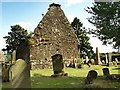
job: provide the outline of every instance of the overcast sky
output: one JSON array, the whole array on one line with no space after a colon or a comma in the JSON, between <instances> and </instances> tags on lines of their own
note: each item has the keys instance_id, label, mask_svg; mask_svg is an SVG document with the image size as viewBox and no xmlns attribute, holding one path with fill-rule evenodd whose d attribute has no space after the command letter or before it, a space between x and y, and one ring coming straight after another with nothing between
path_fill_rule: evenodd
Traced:
<instances>
[{"instance_id":1,"label":"overcast sky","mask_svg":"<svg viewBox=\"0 0 120 90\"><path fill-rule=\"evenodd\" d=\"M96 28L90 24L87 20L86 18L90 17L90 16L84 9L88 7L86 6L92 6L92 0L34 0L34 3L33 0L2 0L2 2L0 4L0 20L3 20L0 23L0 49L4 48L5 46L5 40L2 38L7 35L7 34L10 30L10 26L13 25L17 24L21 25L21 26L29 31L34 31L34 30L39 22L40 22L42 18L42 14L46 14L48 10L50 4L54 2L55 3L61 4L61 7L69 21L70 22L72 22L74 18L74 17L78 17L83 24L84 27L89 28ZM89 41L93 47L94 52L97 46L99 48L99 52L103 53L104 52L110 52L115 51L110 45L106 46L102 45L102 42L96 38L93 38L90 34L90 41Z\"/></svg>"}]
</instances>

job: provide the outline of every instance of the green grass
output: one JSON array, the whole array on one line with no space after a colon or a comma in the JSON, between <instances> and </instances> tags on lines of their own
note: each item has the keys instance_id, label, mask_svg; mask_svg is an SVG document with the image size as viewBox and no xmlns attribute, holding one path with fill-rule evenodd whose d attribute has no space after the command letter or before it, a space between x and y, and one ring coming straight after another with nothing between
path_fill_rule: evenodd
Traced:
<instances>
[{"instance_id":1,"label":"green grass","mask_svg":"<svg viewBox=\"0 0 120 90\"><path fill-rule=\"evenodd\" d=\"M113 80L106 80L101 76L103 76L102 69L103 68L107 66L100 66L92 65L89 69L88 66L84 65L82 69L66 68L64 69L67 74L68 72L68 76L66 77L58 77L56 78L50 77L53 73L52 69L45 69L35 70L31 70L31 82L32 88L120 88L120 82ZM93 84L87 85L85 85L85 79L89 71L90 70L96 70L98 74L98 76L96 80L94 80ZM114 68L118 68L113 66L112 67L108 67L110 71L110 74L120 74L119 72L120 69L116 69ZM5 83L4 82L3 87L9 87L9 83Z\"/></svg>"}]
</instances>

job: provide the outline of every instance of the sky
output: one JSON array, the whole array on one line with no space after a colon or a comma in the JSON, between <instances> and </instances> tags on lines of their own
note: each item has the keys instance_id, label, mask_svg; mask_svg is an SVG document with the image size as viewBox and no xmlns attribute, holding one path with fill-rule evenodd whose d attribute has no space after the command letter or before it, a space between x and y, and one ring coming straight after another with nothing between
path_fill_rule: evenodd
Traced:
<instances>
[{"instance_id":1,"label":"sky","mask_svg":"<svg viewBox=\"0 0 120 90\"><path fill-rule=\"evenodd\" d=\"M94 29L95 27L87 21L87 18L90 17L90 13L89 15L85 10L87 7L88 6L92 6L92 0L34 0L34 3L33 0L1 0L0 5L0 50L5 47L5 39L4 41L3 37L9 34L7 33L10 32L10 26L17 24L21 25L22 27L26 29L30 32L30 31L34 31L38 24L42 19L42 14L46 14L48 10L50 4L54 2L54 3L61 4L61 7L69 21L71 23L75 17L79 18L83 25L86 29L91 28L91 29L93 28ZM115 51L117 51L111 47L113 46L107 45L108 46L102 45L102 42L98 39L89 35L90 39L89 41L93 47L94 52L95 51L97 46L99 48L99 52L101 53L105 53Z\"/></svg>"}]
</instances>

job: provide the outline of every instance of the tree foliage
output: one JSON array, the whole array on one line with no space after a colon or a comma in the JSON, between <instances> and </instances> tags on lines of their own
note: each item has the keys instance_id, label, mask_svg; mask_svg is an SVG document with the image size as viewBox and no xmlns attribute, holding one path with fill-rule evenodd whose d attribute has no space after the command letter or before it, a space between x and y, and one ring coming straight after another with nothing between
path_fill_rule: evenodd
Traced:
<instances>
[{"instance_id":1,"label":"tree foliage","mask_svg":"<svg viewBox=\"0 0 120 90\"><path fill-rule=\"evenodd\" d=\"M7 40L6 41L7 46L6 44L6 49L3 49L3 51L11 51L16 50L18 46L22 43L26 42L30 36L30 34L28 34L27 30L26 30L19 25L13 25L15 26L11 26L11 32L8 32L8 36L2 37Z\"/></svg>"},{"instance_id":2,"label":"tree foliage","mask_svg":"<svg viewBox=\"0 0 120 90\"><path fill-rule=\"evenodd\" d=\"M92 50L93 48L89 42L89 36L88 38L87 33L85 27L83 27L83 25L77 17L75 18L74 18L73 22L71 24L74 30L75 34L76 34L78 39L79 39L80 45L80 55L81 57L88 56L90 59L93 55L94 51Z\"/></svg>"},{"instance_id":3,"label":"tree foliage","mask_svg":"<svg viewBox=\"0 0 120 90\"><path fill-rule=\"evenodd\" d=\"M88 18L88 21L96 27L96 30L91 29L90 32L92 34L93 34L99 38L103 43L105 45L109 44L113 44L113 47L117 49L118 47L119 45L120 47L120 2L94 2L92 7L87 7L86 11L90 14L92 15L92 16Z\"/></svg>"}]
</instances>

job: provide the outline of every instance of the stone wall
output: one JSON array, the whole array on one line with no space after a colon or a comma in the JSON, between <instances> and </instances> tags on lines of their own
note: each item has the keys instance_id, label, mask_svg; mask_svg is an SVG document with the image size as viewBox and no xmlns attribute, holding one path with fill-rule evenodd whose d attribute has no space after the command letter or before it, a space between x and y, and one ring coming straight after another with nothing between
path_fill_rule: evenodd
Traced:
<instances>
[{"instance_id":1,"label":"stone wall","mask_svg":"<svg viewBox=\"0 0 120 90\"><path fill-rule=\"evenodd\" d=\"M60 6L61 5L55 4L51 4L49 10L48 8L48 12L44 15L43 19L39 22L38 26L36 27L32 36L30 40L34 42L34 45L31 46L31 52L30 50L31 55L30 56L32 63L33 68L36 68L42 65L44 68L49 62L49 68L50 68L52 64L51 61L52 60L51 57L52 56L56 54L61 54L63 56L63 60L73 60L75 58L79 58L78 40L74 32L72 27L69 22Z\"/></svg>"}]
</instances>

